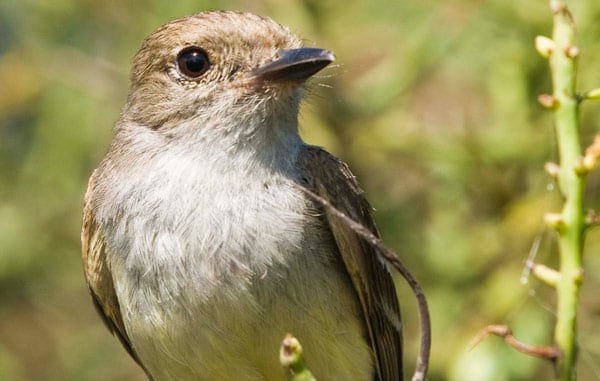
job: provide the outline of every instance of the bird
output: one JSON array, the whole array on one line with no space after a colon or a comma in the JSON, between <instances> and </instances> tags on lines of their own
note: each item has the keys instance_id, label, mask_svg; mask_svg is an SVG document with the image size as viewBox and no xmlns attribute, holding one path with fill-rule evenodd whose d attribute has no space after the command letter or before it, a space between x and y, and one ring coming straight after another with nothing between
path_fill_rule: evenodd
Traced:
<instances>
[{"instance_id":1,"label":"bird","mask_svg":"<svg viewBox=\"0 0 600 381\"><path fill-rule=\"evenodd\" d=\"M133 58L129 95L115 126L108 152L91 175L85 195L81 238L84 275L94 304L102 319L151 381L228 380L244 381L279 380L286 378L278 361L279 343L290 332L303 344L306 363L318 380L402 380L402 322L392 274L375 249L341 220L301 190L308 189L378 236L370 206L348 166L322 148L305 143L298 133L298 112L311 78L335 60L332 51L306 46L289 29L266 17L235 11L205 11L168 22L149 35Z\"/></svg>"}]
</instances>

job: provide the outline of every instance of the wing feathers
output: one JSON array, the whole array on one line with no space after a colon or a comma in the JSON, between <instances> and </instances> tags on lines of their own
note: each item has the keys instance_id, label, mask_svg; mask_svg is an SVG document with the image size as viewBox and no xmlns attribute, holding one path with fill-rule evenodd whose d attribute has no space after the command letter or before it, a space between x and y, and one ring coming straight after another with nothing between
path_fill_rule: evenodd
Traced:
<instances>
[{"instance_id":1,"label":"wing feathers","mask_svg":"<svg viewBox=\"0 0 600 381\"><path fill-rule=\"evenodd\" d=\"M361 238L346 224L333 214L325 212L341 256L355 288L361 304L376 362L378 381L396 381L402 379L402 343L400 310L391 274L372 246ZM370 207L357 184L355 178L345 164L325 151L317 147L308 146L299 154L299 164L310 189L329 202L353 220L362 224L377 236L378 234L370 213Z\"/></svg>"}]
</instances>

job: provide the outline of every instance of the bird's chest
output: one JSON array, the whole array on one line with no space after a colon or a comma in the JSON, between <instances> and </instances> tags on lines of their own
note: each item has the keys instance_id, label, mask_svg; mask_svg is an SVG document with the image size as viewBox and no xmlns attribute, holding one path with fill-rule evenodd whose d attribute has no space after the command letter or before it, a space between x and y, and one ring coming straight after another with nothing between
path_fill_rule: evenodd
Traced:
<instances>
[{"instance_id":1,"label":"bird's chest","mask_svg":"<svg viewBox=\"0 0 600 381\"><path fill-rule=\"evenodd\" d=\"M345 367L355 372L354 366L370 373L368 349L364 345L364 333L358 305L350 281L339 258L333 238L323 219L286 176L222 177L198 173L194 176L166 179L173 172L146 178L130 188L130 194L114 194L114 204L121 206L113 225L110 265L127 332L142 360L167 379L197 379L202 373L207 379L242 380L239 374L246 374L248 380L271 379L271 373L278 379L282 371L277 362L278 345L285 333L294 332L317 354L335 350L342 331L346 347L351 348ZM322 364L324 369L331 368L331 364Z\"/></svg>"},{"instance_id":2,"label":"bird's chest","mask_svg":"<svg viewBox=\"0 0 600 381\"><path fill-rule=\"evenodd\" d=\"M125 284L135 284L137 290L127 290L126 295L138 293L144 298L158 301L163 304L178 303L178 297L190 292L197 302L207 302L213 299L234 296L236 292L245 292L256 280L279 268L285 268L305 249L311 237L306 235L306 229L316 220L307 213L307 201L286 177L274 174L258 179L251 176L210 174L199 171L191 175L156 174L155 178L147 177L131 188L131 193L122 197L113 226L112 238L115 256L111 259L113 271L129 279Z\"/></svg>"}]
</instances>

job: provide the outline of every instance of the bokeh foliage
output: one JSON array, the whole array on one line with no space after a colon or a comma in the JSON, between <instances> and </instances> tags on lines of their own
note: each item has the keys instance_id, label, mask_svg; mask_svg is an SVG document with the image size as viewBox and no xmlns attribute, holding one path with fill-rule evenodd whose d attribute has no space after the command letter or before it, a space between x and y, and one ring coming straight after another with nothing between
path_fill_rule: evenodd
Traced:
<instances>
[{"instance_id":1,"label":"bokeh foliage","mask_svg":"<svg viewBox=\"0 0 600 381\"><path fill-rule=\"evenodd\" d=\"M548 364L524 356L491 338L469 353L465 347L481 327L490 323L510 324L518 338L531 343L549 344L552 337L554 293L531 277L526 285L520 281L524 261L535 239L540 242L537 260L555 265L555 236L542 223L542 213L558 209L561 201L550 177L543 172L543 163L556 157L550 115L534 102L538 93L550 91L547 63L533 49L534 35L551 33L551 17L545 0L523 1L492 0L354 1L329 0L177 1L8 0L0 2L0 380L144 380L143 375L96 318L83 282L79 237L82 200L88 176L104 154L111 137L111 126L127 96L129 63L144 36L169 19L207 9L239 9L267 15L292 28L310 44L334 50L338 61L314 81L301 115L302 132L307 141L323 146L350 163L376 210L376 220L388 245L397 251L421 280L430 301L433 323L432 380L545 380L552 376ZM580 380L600 379L600 301L595 290L600 286L600 237L592 229L586 246L586 276L580 311ZM571 1L581 40L580 90L600 85L600 2ZM414 303L405 285L398 283L406 322L407 368L412 368L418 336ZM582 107L584 134L589 141L600 125L600 108L592 103ZM591 175L587 197L589 207L600 208L600 175Z\"/></svg>"}]
</instances>

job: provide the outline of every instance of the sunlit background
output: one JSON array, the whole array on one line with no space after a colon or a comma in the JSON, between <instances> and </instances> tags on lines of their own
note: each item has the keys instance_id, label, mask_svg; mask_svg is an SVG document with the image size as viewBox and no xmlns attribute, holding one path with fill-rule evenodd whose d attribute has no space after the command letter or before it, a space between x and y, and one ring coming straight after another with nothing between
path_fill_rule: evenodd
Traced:
<instances>
[{"instance_id":1,"label":"sunlit background","mask_svg":"<svg viewBox=\"0 0 600 381\"><path fill-rule=\"evenodd\" d=\"M524 356L492 337L469 352L466 346L483 326L493 323L510 324L519 340L539 345L552 343L554 292L531 277L521 282L524 262L537 241L536 261L556 266L555 236L541 222L544 212L559 210L561 200L550 177L543 170L543 162L557 158L550 114L536 103L537 94L550 91L548 63L535 52L532 41L537 34L550 34L551 18L546 1L332 0L174 1L10 0L0 2L0 380L144 380L143 374L95 315L83 278L79 237L82 201L88 176L104 154L111 138L111 129L127 96L129 64L144 36L170 19L208 9L237 9L266 15L290 27L310 45L334 50L338 61L315 79L299 118L306 141L323 146L350 164L376 210L375 217L387 244L401 256L422 283L428 297L433 318L433 342L430 380L548 380L552 375L550 364ZM586 239L586 276L580 308L580 380L600 380L600 235L593 230ZM600 86L600 1L572 1L583 53L580 62L580 90ZM419 336L414 300L403 281L397 282L406 324L406 372L412 372ZM584 135L588 143L600 125L600 108L591 102L582 108ZM600 207L600 175L591 176L586 198L589 207Z\"/></svg>"}]
</instances>

